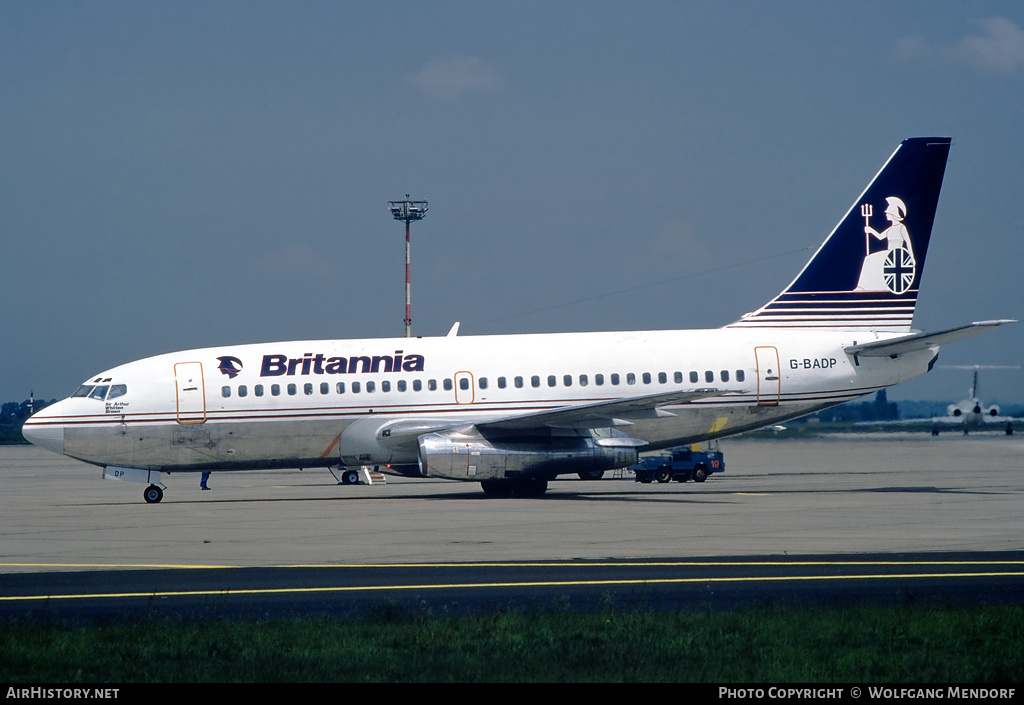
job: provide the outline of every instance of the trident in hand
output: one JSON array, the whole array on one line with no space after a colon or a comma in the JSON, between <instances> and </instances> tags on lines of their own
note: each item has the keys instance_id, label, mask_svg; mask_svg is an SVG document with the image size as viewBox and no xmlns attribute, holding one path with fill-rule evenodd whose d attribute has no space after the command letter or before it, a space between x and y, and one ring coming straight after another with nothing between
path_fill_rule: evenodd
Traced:
<instances>
[{"instance_id":1,"label":"trident in hand","mask_svg":"<svg viewBox=\"0 0 1024 705\"><path fill-rule=\"evenodd\" d=\"M868 232L868 228L870 228L869 219L873 214L873 206L870 204L862 204L860 208L861 214L865 219L865 237L866 255L870 255L870 241Z\"/></svg>"}]
</instances>

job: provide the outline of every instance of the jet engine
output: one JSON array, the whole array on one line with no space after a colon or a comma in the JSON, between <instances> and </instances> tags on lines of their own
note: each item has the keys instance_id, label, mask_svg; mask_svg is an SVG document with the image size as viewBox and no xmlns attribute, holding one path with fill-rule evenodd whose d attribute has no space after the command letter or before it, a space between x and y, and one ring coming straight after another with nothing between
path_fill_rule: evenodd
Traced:
<instances>
[{"instance_id":1,"label":"jet engine","mask_svg":"<svg viewBox=\"0 0 1024 705\"><path fill-rule=\"evenodd\" d=\"M559 474L609 470L635 464L638 458L635 439L613 438L597 438L590 436L510 436L486 437L474 429L468 432L429 433L420 436L418 457L420 472L423 476L482 481L510 478L552 478Z\"/></svg>"}]
</instances>

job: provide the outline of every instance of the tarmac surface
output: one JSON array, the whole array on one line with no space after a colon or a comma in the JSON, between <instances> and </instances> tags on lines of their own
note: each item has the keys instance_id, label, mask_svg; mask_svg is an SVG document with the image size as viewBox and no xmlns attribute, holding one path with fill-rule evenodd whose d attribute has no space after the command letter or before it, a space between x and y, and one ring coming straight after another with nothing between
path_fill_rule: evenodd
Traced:
<instances>
[{"instance_id":1,"label":"tarmac surface","mask_svg":"<svg viewBox=\"0 0 1024 705\"><path fill-rule=\"evenodd\" d=\"M714 603L741 605L761 601L837 602L922 599L1024 601L1024 438L991 434L955 435L870 434L790 441L761 433L723 442L727 470L703 483L639 484L628 477L586 481L569 477L553 482L544 498L485 497L477 484L389 477L386 485L342 486L325 470L213 473L210 492L200 491L198 474L165 475L165 500L152 506L141 499L144 485L101 480L101 470L30 446L0 446L0 614L43 614L86 618L159 608L222 614L349 611L387 604L449 605L648 603L662 608Z\"/></svg>"}]
</instances>

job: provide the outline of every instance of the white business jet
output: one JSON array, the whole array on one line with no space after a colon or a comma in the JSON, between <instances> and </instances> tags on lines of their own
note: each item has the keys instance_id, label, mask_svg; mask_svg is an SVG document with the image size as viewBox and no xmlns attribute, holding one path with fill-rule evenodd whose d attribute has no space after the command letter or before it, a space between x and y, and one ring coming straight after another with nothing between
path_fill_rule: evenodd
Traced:
<instances>
[{"instance_id":1,"label":"white business jet","mask_svg":"<svg viewBox=\"0 0 1024 705\"><path fill-rule=\"evenodd\" d=\"M445 337L285 342L206 348L162 355L118 366L89 378L73 395L42 410L24 423L24 437L39 446L103 468L106 478L144 482L146 502L160 502L164 473L327 467L351 477L359 466L375 465L400 474L480 482L487 495L540 496L554 476L622 468L636 463L637 454L767 427L853 399L927 372L935 362L940 345L1012 322L1008 320L983 321L932 333L914 332L911 325L951 139L914 137L900 145L792 283L769 303L721 329L479 336L457 336L457 326ZM876 214L883 214L891 225L875 229Z\"/></svg>"},{"instance_id":2,"label":"white business jet","mask_svg":"<svg viewBox=\"0 0 1024 705\"><path fill-rule=\"evenodd\" d=\"M941 427L956 427L966 435L972 430L982 430L999 426L1003 428L1006 435L1012 435L1014 425L1024 422L1021 418L1001 415L999 406L995 404L988 406L981 401L978 395L978 374L980 369L1020 369L1020 366L968 365L946 366L947 369L970 369L974 371L972 386L968 398L947 406L947 416L931 418L933 435L938 435Z\"/></svg>"}]
</instances>

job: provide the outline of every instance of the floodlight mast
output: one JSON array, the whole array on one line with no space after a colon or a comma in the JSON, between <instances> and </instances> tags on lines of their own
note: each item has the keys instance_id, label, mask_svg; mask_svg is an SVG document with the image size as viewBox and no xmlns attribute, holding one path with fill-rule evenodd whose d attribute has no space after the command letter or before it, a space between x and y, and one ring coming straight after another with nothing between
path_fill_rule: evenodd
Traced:
<instances>
[{"instance_id":1,"label":"floodlight mast","mask_svg":"<svg viewBox=\"0 0 1024 705\"><path fill-rule=\"evenodd\" d=\"M406 226L405 233L405 337L411 337L411 304L410 249L410 222L423 219L428 209L428 201L410 201L407 193L405 201L390 201L388 205L395 220L404 221Z\"/></svg>"}]
</instances>

